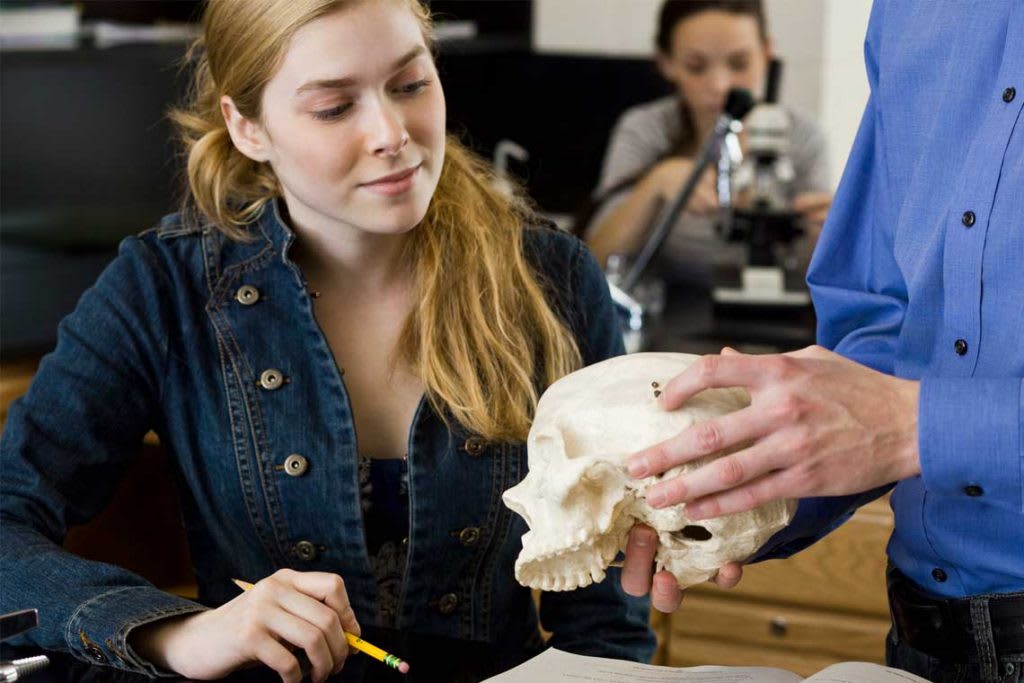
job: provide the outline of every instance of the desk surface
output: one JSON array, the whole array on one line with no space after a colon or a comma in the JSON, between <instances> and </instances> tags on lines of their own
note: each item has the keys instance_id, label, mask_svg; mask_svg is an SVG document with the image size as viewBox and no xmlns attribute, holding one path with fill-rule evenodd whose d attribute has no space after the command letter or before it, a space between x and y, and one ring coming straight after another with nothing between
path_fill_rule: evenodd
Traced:
<instances>
[{"instance_id":1,"label":"desk surface","mask_svg":"<svg viewBox=\"0 0 1024 683\"><path fill-rule=\"evenodd\" d=\"M717 353L726 345L747 353L770 353L791 351L813 344L815 336L815 322L812 308L764 307L715 307L706 291L671 288L667 291L665 311L650 320L644 350L700 354Z\"/></svg>"},{"instance_id":2,"label":"desk surface","mask_svg":"<svg viewBox=\"0 0 1024 683\"><path fill-rule=\"evenodd\" d=\"M475 683L498 673L493 649L488 644L417 634L408 634L386 629L365 628L363 633L367 640L408 661L411 667L408 675L403 675L361 653L351 656L340 674L329 679L333 683ZM4 646L0 650L0 658L7 660L45 653L52 660L48 667L23 679L30 683L151 683L154 679L80 661L64 653L42 652L36 649ZM276 672L264 667L234 673L224 680L233 683L273 683L281 681ZM163 680L187 681L183 678Z\"/></svg>"}]
</instances>

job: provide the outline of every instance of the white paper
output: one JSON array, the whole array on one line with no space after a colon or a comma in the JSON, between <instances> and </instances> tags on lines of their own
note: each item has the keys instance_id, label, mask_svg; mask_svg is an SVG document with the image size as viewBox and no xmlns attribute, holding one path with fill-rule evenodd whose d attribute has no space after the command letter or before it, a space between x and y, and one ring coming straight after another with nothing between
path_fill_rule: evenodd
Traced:
<instances>
[{"instance_id":1,"label":"white paper","mask_svg":"<svg viewBox=\"0 0 1024 683\"><path fill-rule=\"evenodd\" d=\"M706 666L679 668L649 665L610 659L577 655L550 648L527 662L504 673L486 680L482 683L798 683L805 680L794 673L775 668ZM806 683L930 683L925 679L903 671L868 663L848 662L833 665L806 679Z\"/></svg>"},{"instance_id":2,"label":"white paper","mask_svg":"<svg viewBox=\"0 0 1024 683\"><path fill-rule=\"evenodd\" d=\"M883 667L873 664L858 662L846 662L830 666L811 676L806 679L806 683L929 683L926 679L898 669Z\"/></svg>"},{"instance_id":3,"label":"white paper","mask_svg":"<svg viewBox=\"0 0 1024 683\"><path fill-rule=\"evenodd\" d=\"M754 667L729 667L707 666L678 668L648 665L631 662L570 654L551 648L519 666L495 677L488 679L483 683L799 683L803 679L795 674L778 669Z\"/></svg>"}]
</instances>

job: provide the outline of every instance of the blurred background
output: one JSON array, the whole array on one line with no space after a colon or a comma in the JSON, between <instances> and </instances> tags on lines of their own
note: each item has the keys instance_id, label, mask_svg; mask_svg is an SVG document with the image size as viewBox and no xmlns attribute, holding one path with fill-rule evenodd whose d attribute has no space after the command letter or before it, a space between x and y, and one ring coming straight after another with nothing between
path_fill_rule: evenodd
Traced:
<instances>
[{"instance_id":1,"label":"blurred background","mask_svg":"<svg viewBox=\"0 0 1024 683\"><path fill-rule=\"evenodd\" d=\"M119 238L148 227L178 204L180 163L163 111L180 96L183 84L178 67L198 14L198 0L86 0L78 2L0 2L0 353L7 358L38 354L52 347L57 324L114 253ZM650 59L659 0L433 0L441 41L439 63L447 94L450 126L479 152L493 159L523 181L542 210L565 225L594 189L611 127L626 108L669 92ZM828 138L834 180L840 175L867 92L861 54L870 0L767 0L769 27L786 66L781 102L819 121Z\"/></svg>"}]
</instances>

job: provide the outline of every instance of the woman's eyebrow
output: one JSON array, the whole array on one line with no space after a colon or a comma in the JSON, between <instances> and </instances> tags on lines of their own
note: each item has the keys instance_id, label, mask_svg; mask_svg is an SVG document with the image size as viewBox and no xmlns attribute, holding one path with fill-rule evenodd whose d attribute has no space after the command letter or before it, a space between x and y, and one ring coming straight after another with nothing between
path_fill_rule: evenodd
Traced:
<instances>
[{"instance_id":1,"label":"woman's eyebrow","mask_svg":"<svg viewBox=\"0 0 1024 683\"><path fill-rule=\"evenodd\" d=\"M308 81L297 88L295 94L300 95L312 91L328 89L340 89L356 84L356 79L351 77L338 77L340 78L322 79ZM408 51L393 64L392 71L398 71L427 51L423 45L418 45Z\"/></svg>"}]
</instances>

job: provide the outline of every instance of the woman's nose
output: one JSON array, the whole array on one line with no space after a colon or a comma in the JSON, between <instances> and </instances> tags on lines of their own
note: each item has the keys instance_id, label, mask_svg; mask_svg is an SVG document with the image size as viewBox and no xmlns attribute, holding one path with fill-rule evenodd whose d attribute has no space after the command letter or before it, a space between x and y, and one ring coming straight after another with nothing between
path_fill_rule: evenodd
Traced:
<instances>
[{"instance_id":1,"label":"woman's nose","mask_svg":"<svg viewBox=\"0 0 1024 683\"><path fill-rule=\"evenodd\" d=\"M388 156L397 156L409 142L409 136L406 130L402 119L398 112L386 102L382 102L371 115L367 137L369 150L373 155Z\"/></svg>"}]
</instances>

